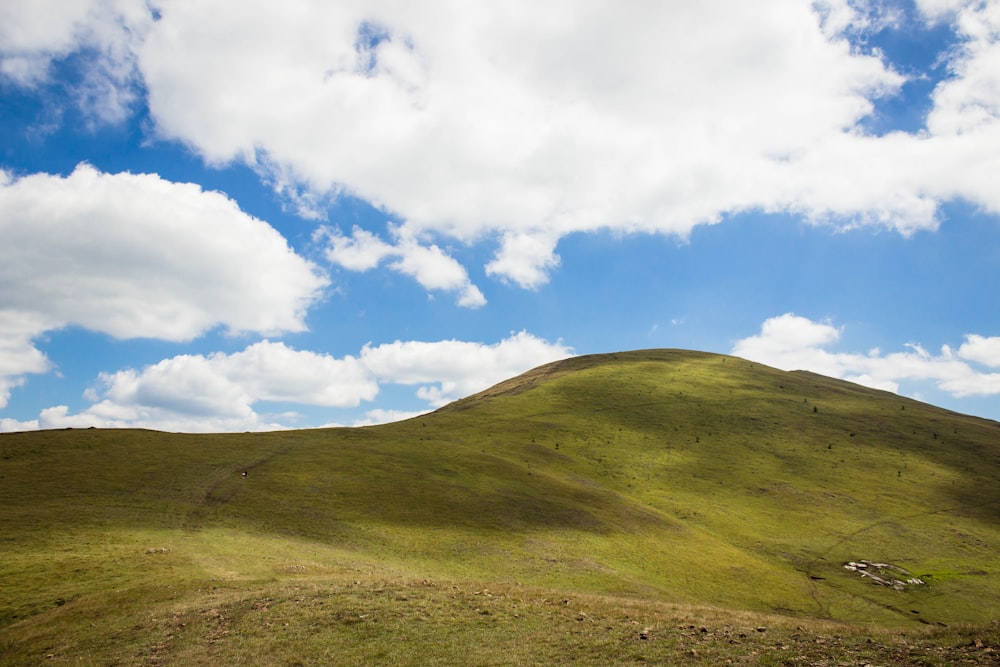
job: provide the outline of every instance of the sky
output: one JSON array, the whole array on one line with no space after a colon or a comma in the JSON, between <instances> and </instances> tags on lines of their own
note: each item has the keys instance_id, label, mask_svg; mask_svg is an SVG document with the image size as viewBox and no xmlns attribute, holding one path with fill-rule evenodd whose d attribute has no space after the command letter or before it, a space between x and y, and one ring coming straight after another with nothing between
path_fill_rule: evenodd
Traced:
<instances>
[{"instance_id":1,"label":"sky","mask_svg":"<svg viewBox=\"0 0 1000 667\"><path fill-rule=\"evenodd\" d=\"M184 432L244 431L383 423L427 412L547 362L575 355L652 348L679 348L731 354L787 370L809 370L1000 421L1000 0L542 0L477 3L382 0L0 0L0 431L74 427L141 427Z\"/></svg>"}]
</instances>

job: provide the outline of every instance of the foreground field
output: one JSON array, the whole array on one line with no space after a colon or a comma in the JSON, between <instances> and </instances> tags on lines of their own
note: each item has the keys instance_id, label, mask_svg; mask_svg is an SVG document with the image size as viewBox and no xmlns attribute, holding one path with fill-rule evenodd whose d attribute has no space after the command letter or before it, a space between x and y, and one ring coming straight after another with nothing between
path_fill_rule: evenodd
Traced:
<instances>
[{"instance_id":1,"label":"foreground field","mask_svg":"<svg viewBox=\"0 0 1000 667\"><path fill-rule=\"evenodd\" d=\"M698 665L992 665L1000 663L1000 628L996 623L973 627L892 630L604 596L572 594L509 584L481 587L483 582L383 579L364 574L315 578L304 573L275 582L230 582L198 588L143 589L109 594L104 601L49 611L18 628L19 641L6 640L3 664L191 665L544 665L675 664Z\"/></svg>"},{"instance_id":2,"label":"foreground field","mask_svg":"<svg viewBox=\"0 0 1000 667\"><path fill-rule=\"evenodd\" d=\"M199 436L90 429L0 436L0 663L147 664L726 664L1000 664L1000 425L811 374L785 373L730 357L662 350L571 359L535 371L415 420L372 428ZM888 566L858 571L843 566L863 561Z\"/></svg>"}]
</instances>

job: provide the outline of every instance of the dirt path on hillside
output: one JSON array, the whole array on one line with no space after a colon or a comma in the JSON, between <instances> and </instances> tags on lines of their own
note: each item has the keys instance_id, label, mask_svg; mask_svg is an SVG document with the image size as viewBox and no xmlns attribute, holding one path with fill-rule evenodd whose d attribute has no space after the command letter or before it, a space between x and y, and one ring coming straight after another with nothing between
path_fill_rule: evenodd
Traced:
<instances>
[{"instance_id":1,"label":"dirt path on hillside","mask_svg":"<svg viewBox=\"0 0 1000 667\"><path fill-rule=\"evenodd\" d=\"M203 489L192 508L186 512L181 522L181 528L186 531L197 530L200 526L200 519L206 515L206 509L214 505L224 504L237 494L242 487L242 483L251 479L253 471L282 455L286 454L294 449L292 445L264 456L230 468L221 468L214 471L208 478L208 483Z\"/></svg>"}]
</instances>

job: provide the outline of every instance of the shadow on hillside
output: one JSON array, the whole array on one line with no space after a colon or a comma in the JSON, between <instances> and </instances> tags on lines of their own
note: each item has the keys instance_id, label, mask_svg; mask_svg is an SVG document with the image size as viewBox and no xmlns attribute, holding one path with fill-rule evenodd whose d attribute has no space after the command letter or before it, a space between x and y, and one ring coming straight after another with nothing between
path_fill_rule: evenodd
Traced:
<instances>
[{"instance_id":1,"label":"shadow on hillside","mask_svg":"<svg viewBox=\"0 0 1000 667\"><path fill-rule=\"evenodd\" d=\"M380 471L361 478L343 475L322 481L313 480L308 494L283 492L280 479L266 479L246 485L232 500L211 510L212 514L264 516L269 523L318 536L339 531L345 525L389 524L415 528L466 528L477 531L575 530L603 534L622 531L631 532L673 526L670 521L611 491L590 485L584 481L576 483L556 479L501 460L490 461L491 470L454 468L440 473L416 468L404 471Z\"/></svg>"}]
</instances>

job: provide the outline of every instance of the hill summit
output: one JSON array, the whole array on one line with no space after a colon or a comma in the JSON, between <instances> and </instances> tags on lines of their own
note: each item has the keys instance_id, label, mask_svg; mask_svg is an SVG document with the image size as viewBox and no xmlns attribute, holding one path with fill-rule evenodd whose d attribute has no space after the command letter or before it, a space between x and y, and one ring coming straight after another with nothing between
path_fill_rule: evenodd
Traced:
<instances>
[{"instance_id":1,"label":"hill summit","mask_svg":"<svg viewBox=\"0 0 1000 667\"><path fill-rule=\"evenodd\" d=\"M513 587L623 601L774 615L804 621L915 628L987 623L1000 614L1000 425L809 372L785 372L729 356L674 350L581 356L548 364L416 419L373 427L244 434L189 435L130 430L70 430L0 435L0 538L5 546L0 585L0 653L28 655L40 644L63 645L76 636L78 657L131 647L114 629L134 624L146 648L171 627L164 619L235 604L248 617L262 598L287 599L289 585L311 590L385 578L509 590ZM97 615L105 628L94 636L74 625Z\"/></svg>"}]
</instances>

